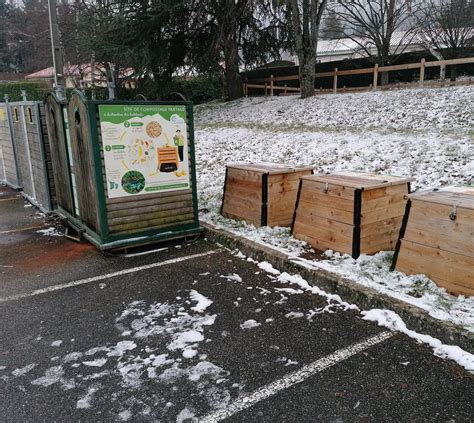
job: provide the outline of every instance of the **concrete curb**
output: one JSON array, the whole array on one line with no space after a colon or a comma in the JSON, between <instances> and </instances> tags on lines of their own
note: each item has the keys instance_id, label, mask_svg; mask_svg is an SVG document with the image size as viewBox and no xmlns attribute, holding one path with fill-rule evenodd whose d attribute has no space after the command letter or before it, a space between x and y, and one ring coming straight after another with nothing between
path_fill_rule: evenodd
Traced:
<instances>
[{"instance_id":1,"label":"concrete curb","mask_svg":"<svg viewBox=\"0 0 474 423\"><path fill-rule=\"evenodd\" d=\"M338 275L322 269L309 269L290 259L288 255L279 251L218 228L206 223L202 223L207 239L220 244L231 249L237 249L247 256L259 261L267 261L280 271L299 274L311 284L319 287L331 293L338 294L346 301L357 305L361 310L377 308L393 310L403 319L409 328L418 332L430 335L441 340L444 344L454 344L459 346L470 353L474 353L474 334L455 324L435 319L419 308L381 293L371 288L365 287Z\"/></svg>"}]
</instances>

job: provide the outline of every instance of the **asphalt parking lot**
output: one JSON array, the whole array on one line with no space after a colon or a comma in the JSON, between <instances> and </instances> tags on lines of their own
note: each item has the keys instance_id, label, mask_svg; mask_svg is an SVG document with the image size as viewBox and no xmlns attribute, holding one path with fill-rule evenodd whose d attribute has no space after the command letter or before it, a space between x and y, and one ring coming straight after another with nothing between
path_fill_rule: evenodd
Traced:
<instances>
[{"instance_id":1,"label":"asphalt parking lot","mask_svg":"<svg viewBox=\"0 0 474 423\"><path fill-rule=\"evenodd\" d=\"M454 363L434 356L431 349L400 334L388 331L362 319L359 311L322 296L307 293L291 280L263 270L256 262L202 239L190 244L172 243L154 246L155 251L146 254L104 255L88 244L79 244L69 240L53 229L50 222L14 192L3 188L0 192L0 419L7 422L30 421L58 422L85 421L208 421L262 422L473 421L474 378Z\"/></svg>"}]
</instances>

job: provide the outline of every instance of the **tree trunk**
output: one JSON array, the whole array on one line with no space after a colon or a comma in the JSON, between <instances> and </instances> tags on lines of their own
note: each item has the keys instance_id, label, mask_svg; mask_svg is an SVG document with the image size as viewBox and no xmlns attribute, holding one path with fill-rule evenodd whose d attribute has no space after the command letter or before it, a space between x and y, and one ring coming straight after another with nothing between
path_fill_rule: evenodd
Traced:
<instances>
[{"instance_id":1,"label":"tree trunk","mask_svg":"<svg viewBox=\"0 0 474 423\"><path fill-rule=\"evenodd\" d=\"M382 72L381 75L381 80L380 85L387 85L389 82L389 72Z\"/></svg>"},{"instance_id":2,"label":"tree trunk","mask_svg":"<svg viewBox=\"0 0 474 423\"><path fill-rule=\"evenodd\" d=\"M307 48L299 57L299 72L301 91L301 98L307 98L313 96L314 94L315 73L316 57L315 51L311 48Z\"/></svg>"},{"instance_id":3,"label":"tree trunk","mask_svg":"<svg viewBox=\"0 0 474 423\"><path fill-rule=\"evenodd\" d=\"M223 47L225 67L224 74L224 84L225 100L232 100L243 97L243 88L242 79L239 70L239 63L238 46L234 36L231 36L225 40Z\"/></svg>"}]
</instances>

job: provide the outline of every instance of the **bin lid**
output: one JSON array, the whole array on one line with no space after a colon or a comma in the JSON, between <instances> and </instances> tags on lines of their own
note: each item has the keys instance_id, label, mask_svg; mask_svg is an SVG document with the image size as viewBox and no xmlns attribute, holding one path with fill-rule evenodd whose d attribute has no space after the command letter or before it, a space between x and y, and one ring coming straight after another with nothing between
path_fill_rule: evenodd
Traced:
<instances>
[{"instance_id":1,"label":"bin lid","mask_svg":"<svg viewBox=\"0 0 474 423\"><path fill-rule=\"evenodd\" d=\"M388 175L381 175L373 173L352 171L341 171L327 174L320 174L304 177L301 179L316 181L318 182L344 186L356 189L368 190L395 185L404 184L414 181L416 178L411 178Z\"/></svg>"},{"instance_id":2,"label":"bin lid","mask_svg":"<svg viewBox=\"0 0 474 423\"><path fill-rule=\"evenodd\" d=\"M226 168L230 168L242 170L247 170L262 173L275 174L292 173L304 171L308 171L316 169L316 166L304 166L288 165L277 163L262 162L260 163L236 163L228 164Z\"/></svg>"},{"instance_id":3,"label":"bin lid","mask_svg":"<svg viewBox=\"0 0 474 423\"><path fill-rule=\"evenodd\" d=\"M423 201L452 206L456 205L459 207L470 209L474 209L474 186L470 185L465 185L463 186L448 186L438 189L422 191L411 194L407 196L408 199Z\"/></svg>"}]
</instances>

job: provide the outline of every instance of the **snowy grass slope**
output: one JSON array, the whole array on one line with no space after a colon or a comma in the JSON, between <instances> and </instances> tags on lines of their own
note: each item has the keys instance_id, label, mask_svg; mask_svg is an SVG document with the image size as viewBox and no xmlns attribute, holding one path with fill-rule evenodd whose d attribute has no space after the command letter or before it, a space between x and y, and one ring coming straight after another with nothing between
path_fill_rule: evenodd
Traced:
<instances>
[{"instance_id":1,"label":"snowy grass slope","mask_svg":"<svg viewBox=\"0 0 474 423\"><path fill-rule=\"evenodd\" d=\"M292 238L286 228L255 228L244 223L225 219L219 214L226 164L233 162L270 162L315 165L320 173L346 169L415 177L414 190L432 188L452 184L470 184L474 180L474 88L469 86L440 89L409 89L397 91L320 95L310 99L302 100L295 96L287 97L248 98L228 103L213 102L196 108L196 147L201 218L209 222L296 256L300 255L307 247L301 242ZM423 276L406 276L398 272L388 272L392 253L381 253L372 257L363 256L356 261L347 256L332 255L325 261L311 263L338 273L392 296L423 308L435 318L451 321L474 332L474 299L450 296Z\"/></svg>"}]
</instances>

